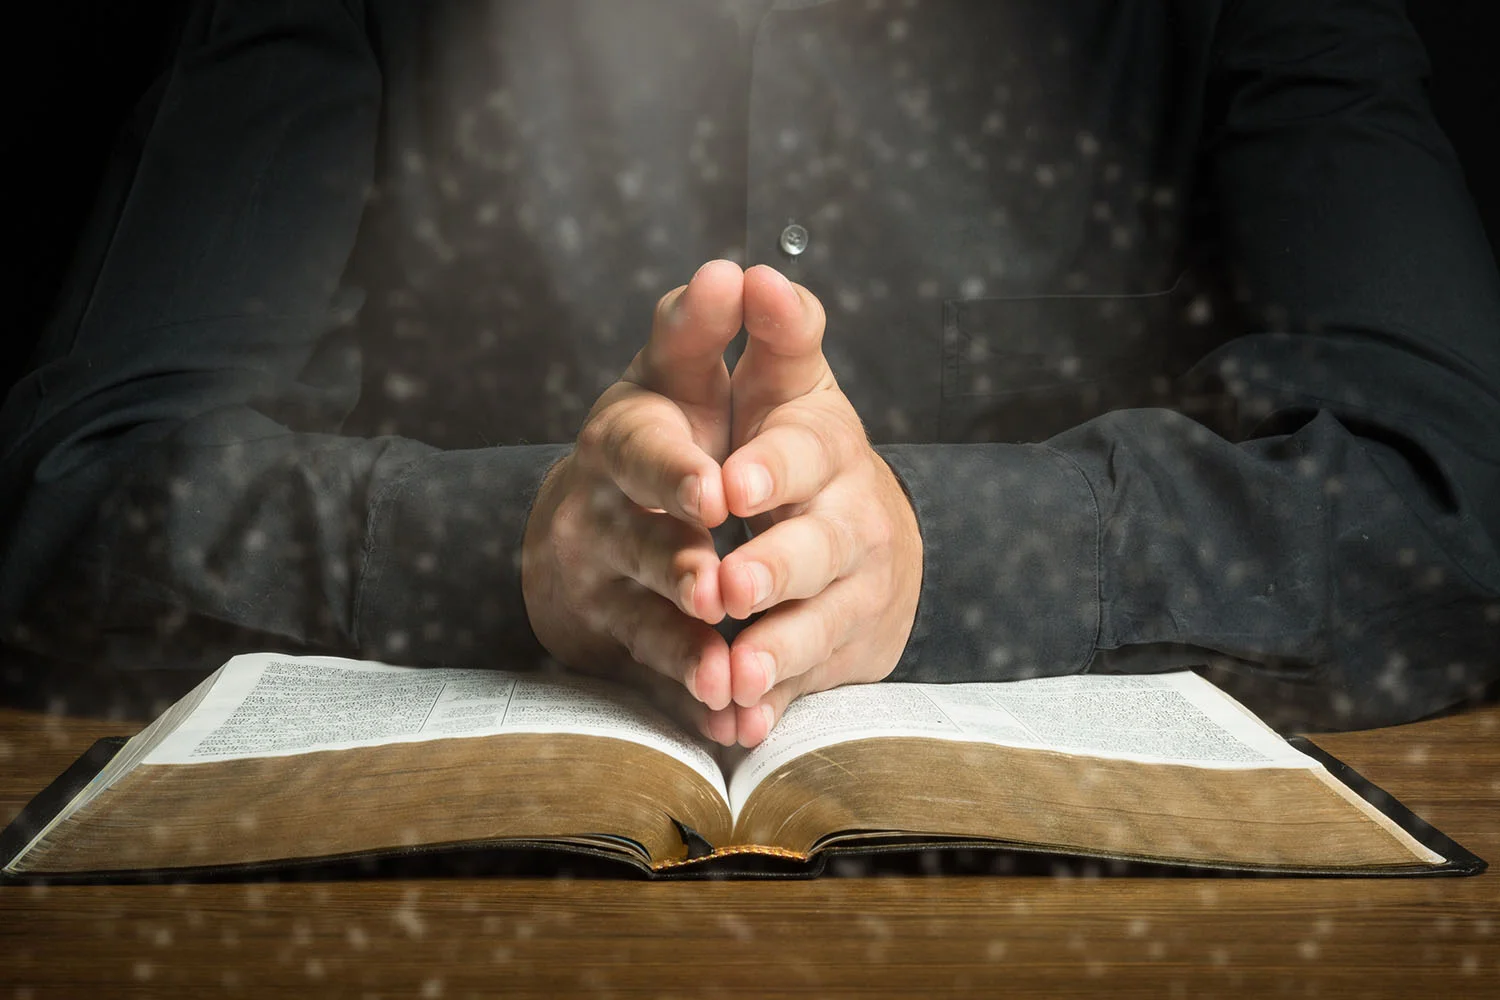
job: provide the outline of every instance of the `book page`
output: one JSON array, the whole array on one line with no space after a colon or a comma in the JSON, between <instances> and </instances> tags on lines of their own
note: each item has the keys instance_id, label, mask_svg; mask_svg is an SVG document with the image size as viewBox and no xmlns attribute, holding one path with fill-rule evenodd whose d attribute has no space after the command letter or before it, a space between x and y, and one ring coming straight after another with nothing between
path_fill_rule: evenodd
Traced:
<instances>
[{"instance_id":1,"label":"book page","mask_svg":"<svg viewBox=\"0 0 1500 1000\"><path fill-rule=\"evenodd\" d=\"M592 679L477 670L408 668L330 657L296 657L277 654L247 654L231 659L190 714L141 761L142 765L185 764L251 757L277 756L405 742L514 733L572 733L617 738L653 748L690 766L727 798L722 772L706 746L688 735L631 691Z\"/></svg>"},{"instance_id":2,"label":"book page","mask_svg":"<svg viewBox=\"0 0 1500 1000\"><path fill-rule=\"evenodd\" d=\"M997 683L929 684L885 683L847 687L805 696L793 703L767 739L735 765L729 783L731 808L737 820L741 805L762 779L793 758L838 743L877 737L922 737L1037 748L1084 755L1213 768L1321 767L1317 762L1292 747L1229 696L1191 672L1156 675L1076 675Z\"/></svg>"}]
</instances>

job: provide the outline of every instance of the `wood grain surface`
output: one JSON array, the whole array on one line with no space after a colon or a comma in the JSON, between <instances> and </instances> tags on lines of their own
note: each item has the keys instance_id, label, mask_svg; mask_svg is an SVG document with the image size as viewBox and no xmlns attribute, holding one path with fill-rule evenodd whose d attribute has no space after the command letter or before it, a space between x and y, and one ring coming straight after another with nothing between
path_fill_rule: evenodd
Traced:
<instances>
[{"instance_id":1,"label":"wood grain surface","mask_svg":"<svg viewBox=\"0 0 1500 1000\"><path fill-rule=\"evenodd\" d=\"M1076 870L1060 875L923 874L920 868L814 881L650 884L623 877L439 877L149 886L28 886L0 888L0 998L100 996L604 996L867 996L880 994L1090 996L1500 997L1500 875L1402 880L1111 878ZM1500 862L1500 705L1394 729L1317 737L1318 741L1476 854ZM7 820L98 736L132 733L137 725L0 709L0 820Z\"/></svg>"}]
</instances>

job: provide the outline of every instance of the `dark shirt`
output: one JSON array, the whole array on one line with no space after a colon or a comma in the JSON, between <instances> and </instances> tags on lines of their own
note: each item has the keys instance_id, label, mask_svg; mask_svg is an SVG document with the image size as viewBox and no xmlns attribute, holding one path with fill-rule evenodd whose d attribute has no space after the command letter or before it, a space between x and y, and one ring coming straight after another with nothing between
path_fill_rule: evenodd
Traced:
<instances>
[{"instance_id":1,"label":"dark shirt","mask_svg":"<svg viewBox=\"0 0 1500 1000\"><path fill-rule=\"evenodd\" d=\"M1282 725L1371 725L1417 717L1469 697L1495 677L1500 590L1500 284L1457 166L1424 101L1425 58L1396 0L1115 2L537 0L460 5L226 4L189 22L175 70L147 103L58 317L3 412L6 552L0 618L11 646L93 664L216 663L245 644L342 652L420 664L513 665L540 657L519 597L519 541L538 481L645 338L654 300L712 256L774 265L821 297L830 313L824 352L882 454L910 491L924 538L923 588L916 623L895 679L948 681L1202 665ZM782 249L790 225L808 234L800 256Z\"/></svg>"}]
</instances>

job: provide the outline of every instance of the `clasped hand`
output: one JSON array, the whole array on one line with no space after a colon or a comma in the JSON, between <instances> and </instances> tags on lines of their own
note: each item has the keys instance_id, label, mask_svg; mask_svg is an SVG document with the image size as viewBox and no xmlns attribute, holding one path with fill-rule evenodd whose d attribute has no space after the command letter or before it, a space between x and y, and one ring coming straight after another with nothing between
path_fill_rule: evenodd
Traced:
<instances>
[{"instance_id":1,"label":"clasped hand","mask_svg":"<svg viewBox=\"0 0 1500 1000\"><path fill-rule=\"evenodd\" d=\"M795 697L840 685L881 680L896 666L912 627L921 583L922 547L915 515L896 477L873 449L823 355L824 309L812 294L765 265L743 272L732 262L713 261L658 303L648 341L618 382L603 393L590 412L573 449L545 478L531 512L523 545L522 587L536 638L562 663L595 672L650 671L679 685L701 732L718 743L753 746L762 741ZM709 532L731 516L747 519L753 536L720 561ZM728 644L713 627L726 615L744 619L763 613ZM722 355L742 325L747 333L745 352L730 375Z\"/></svg>"}]
</instances>

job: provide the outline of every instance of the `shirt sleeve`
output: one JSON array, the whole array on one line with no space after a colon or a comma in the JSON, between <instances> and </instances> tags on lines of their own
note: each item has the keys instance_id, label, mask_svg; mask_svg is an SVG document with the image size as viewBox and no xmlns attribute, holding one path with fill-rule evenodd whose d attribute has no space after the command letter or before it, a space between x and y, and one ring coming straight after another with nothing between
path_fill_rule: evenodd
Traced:
<instances>
[{"instance_id":1,"label":"shirt sleeve","mask_svg":"<svg viewBox=\"0 0 1500 1000\"><path fill-rule=\"evenodd\" d=\"M563 447L543 446L444 452L409 439L344 437L338 431L361 391L360 357L348 322L354 302L336 290L362 217L379 125L382 82L358 2L238 3L194 4L173 65L128 126L55 320L44 335L32 370L10 393L0 414L0 644L80 668L209 670L230 653L252 647L331 652L417 663L490 663L539 653L519 594L519 549L531 498Z\"/></svg>"},{"instance_id":2,"label":"shirt sleeve","mask_svg":"<svg viewBox=\"0 0 1500 1000\"><path fill-rule=\"evenodd\" d=\"M1500 455L1500 282L1453 152L1430 115L1425 93L1426 58L1397 0L1245 0L1227 5L1217 30L1203 150L1245 319L1243 334L1200 360L1180 384L1180 397L1211 401L1200 410L1141 409L1109 413L1041 444L909 445L881 449L913 497L925 540L924 582L914 635L894 676L905 679L999 679L1039 672L1132 671L1198 664L1281 727L1367 727L1409 720L1473 697L1500 676Z\"/></svg>"}]
</instances>

